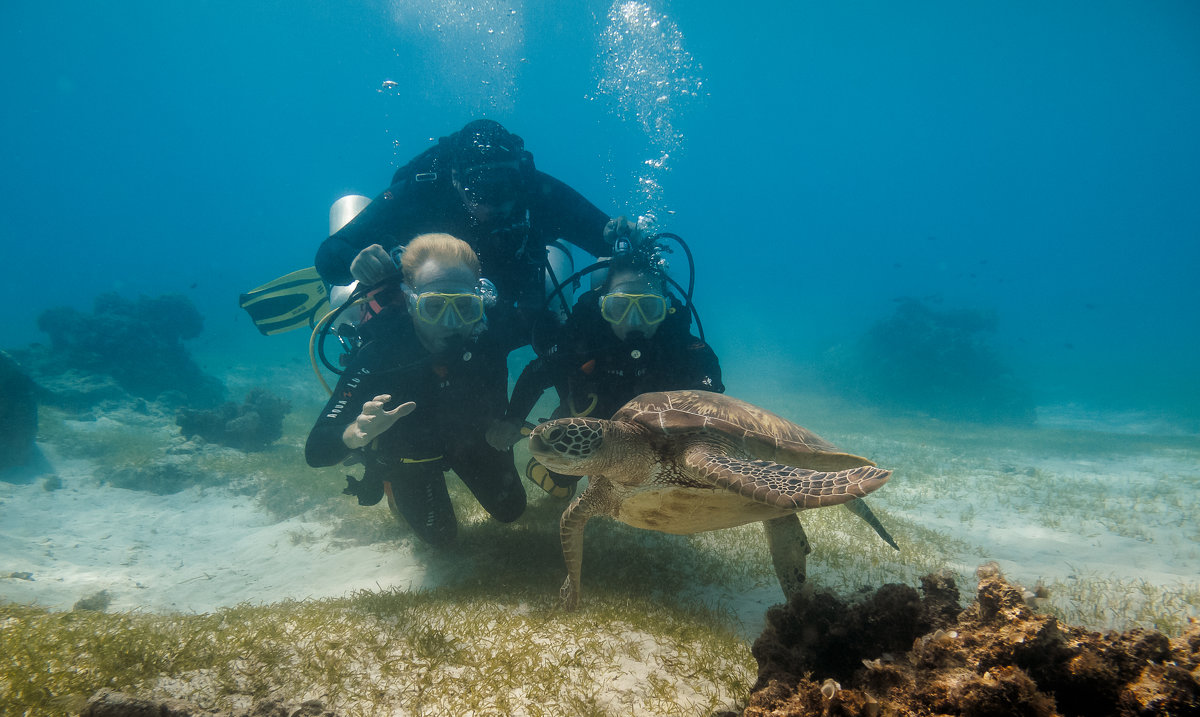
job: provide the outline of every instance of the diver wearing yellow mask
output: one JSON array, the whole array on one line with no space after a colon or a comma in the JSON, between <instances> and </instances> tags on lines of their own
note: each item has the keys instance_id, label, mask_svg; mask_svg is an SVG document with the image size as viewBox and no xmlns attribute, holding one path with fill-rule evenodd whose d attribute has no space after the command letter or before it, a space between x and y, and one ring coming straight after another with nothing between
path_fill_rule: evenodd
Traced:
<instances>
[{"instance_id":1,"label":"diver wearing yellow mask","mask_svg":"<svg viewBox=\"0 0 1200 717\"><path fill-rule=\"evenodd\" d=\"M668 292L665 272L653 253L633 251L609 261L607 277L601 286L580 296L569 318L538 357L526 366L515 385L504 419L487 432L492 447L508 447L520 439L520 428L544 391L554 385L563 401L552 417L589 415L607 418L633 397L648 391L691 389L724 392L718 358L706 343L691 333L691 318L682 301ZM526 476L552 494L564 497L572 493L577 477L555 475L531 460Z\"/></svg>"},{"instance_id":2,"label":"diver wearing yellow mask","mask_svg":"<svg viewBox=\"0 0 1200 717\"><path fill-rule=\"evenodd\" d=\"M508 446L495 450L485 440L485 430L504 414L507 395L507 353L526 340L510 331L488 329L487 308L493 301L494 288L480 276L480 261L467 243L446 234L425 234L412 240L401 259L403 301L390 305L362 326L366 341L354 355L307 439L306 460L315 467L336 465L358 450L366 469L361 481L350 479L346 491L364 505L376 505L386 494L390 507L422 540L435 545L449 544L456 537L457 525L442 472L452 468L492 517L507 523L522 515L527 499Z\"/></svg>"}]
</instances>

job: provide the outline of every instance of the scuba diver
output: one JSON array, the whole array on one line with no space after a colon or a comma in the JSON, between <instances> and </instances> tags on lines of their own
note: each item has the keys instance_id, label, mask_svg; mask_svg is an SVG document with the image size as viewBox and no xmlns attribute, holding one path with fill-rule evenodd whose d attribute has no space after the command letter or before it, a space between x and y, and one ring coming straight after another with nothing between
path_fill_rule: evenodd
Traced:
<instances>
[{"instance_id":1,"label":"scuba diver","mask_svg":"<svg viewBox=\"0 0 1200 717\"><path fill-rule=\"evenodd\" d=\"M577 416L609 417L636 395L651 391L694 389L724 393L718 358L706 342L691 333L690 288L682 299L671 292L660 238L670 236L686 247L674 234L643 238L639 232L625 233L612 226L607 234L613 241L613 257L585 270L608 269L601 286L581 295L562 327L551 326L551 340L534 342L540 355L525 367L515 385L504 419L493 424L486 435L493 448L508 448L521 439L527 416L547 388L556 387L561 400L552 417ZM571 495L580 477L555 474L531 459L525 470L529 479L557 498Z\"/></svg>"},{"instance_id":2,"label":"scuba diver","mask_svg":"<svg viewBox=\"0 0 1200 717\"><path fill-rule=\"evenodd\" d=\"M487 427L504 414L507 395L507 354L526 338L500 327L488 331L488 315L495 302L495 289L481 274L479 258L466 242L445 234L425 234L411 240L401 255L400 286L378 314L359 328L364 342L352 358L308 437L305 448L306 461L313 467L333 466L357 453L366 467L361 482L349 476L345 493L356 496L360 505L376 505L386 494L390 508L425 542L444 547L456 538L457 524L443 473L452 468L491 516L504 523L516 520L525 510L526 495L509 446L496 450L484 439Z\"/></svg>"},{"instance_id":3,"label":"scuba diver","mask_svg":"<svg viewBox=\"0 0 1200 717\"><path fill-rule=\"evenodd\" d=\"M392 254L420 233L444 232L464 239L478 255L485 275L495 282L499 299L492 320L518 325L527 334L546 306L545 296L563 274L570 274L569 253L559 240L564 240L595 256L607 250L603 237L609 217L565 183L535 168L532 154L524 148L523 140L492 119L473 120L461 130L444 138L395 172L392 184L344 227L330 235L319 248L315 266L321 277L331 285L375 284L397 272Z\"/></svg>"}]
</instances>

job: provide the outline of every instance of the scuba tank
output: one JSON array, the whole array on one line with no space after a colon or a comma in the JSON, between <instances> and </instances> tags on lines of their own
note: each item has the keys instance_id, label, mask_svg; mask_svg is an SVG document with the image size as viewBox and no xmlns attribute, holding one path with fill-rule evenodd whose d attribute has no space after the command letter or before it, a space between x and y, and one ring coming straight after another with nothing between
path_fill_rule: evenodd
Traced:
<instances>
[{"instance_id":1,"label":"scuba tank","mask_svg":"<svg viewBox=\"0 0 1200 717\"><path fill-rule=\"evenodd\" d=\"M371 202L370 198L363 195L349 194L338 199L331 205L329 213L329 235L331 236L339 231L357 216ZM357 286L359 282L355 281L347 285L334 286L330 288L329 297L331 307L336 309L344 303Z\"/></svg>"}]
</instances>

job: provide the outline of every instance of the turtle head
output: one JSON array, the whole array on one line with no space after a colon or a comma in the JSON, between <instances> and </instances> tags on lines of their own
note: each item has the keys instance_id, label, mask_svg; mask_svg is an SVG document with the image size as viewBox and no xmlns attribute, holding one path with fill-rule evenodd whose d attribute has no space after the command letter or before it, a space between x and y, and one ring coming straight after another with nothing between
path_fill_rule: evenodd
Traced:
<instances>
[{"instance_id":1,"label":"turtle head","mask_svg":"<svg viewBox=\"0 0 1200 717\"><path fill-rule=\"evenodd\" d=\"M616 437L614 422L593 418L573 417L552 420L541 424L532 431L529 438L530 453L547 468L569 475L585 475L602 472L612 451L606 450Z\"/></svg>"}]
</instances>

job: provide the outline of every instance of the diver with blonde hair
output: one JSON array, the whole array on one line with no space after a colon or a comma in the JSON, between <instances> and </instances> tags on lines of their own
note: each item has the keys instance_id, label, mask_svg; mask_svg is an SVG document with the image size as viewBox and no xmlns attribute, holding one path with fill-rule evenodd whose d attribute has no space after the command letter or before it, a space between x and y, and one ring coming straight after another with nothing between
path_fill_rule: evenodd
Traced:
<instances>
[{"instance_id":1,"label":"diver with blonde hair","mask_svg":"<svg viewBox=\"0 0 1200 717\"><path fill-rule=\"evenodd\" d=\"M524 341L524 337L488 329L487 310L495 301L494 287L481 276L480 260L468 244L448 234L424 234L412 239L401 256L401 297L363 325L364 343L355 354L308 437L305 449L307 463L314 467L332 466L359 452L366 469L361 482L349 477L345 493L355 495L361 505L375 505L386 495L391 509L423 540L434 545L446 545L456 538L457 524L445 482L444 470L453 470L493 518L508 523L522 515L527 499L509 447L492 448L484 438L487 427L503 415L507 402L507 353Z\"/></svg>"}]
</instances>

